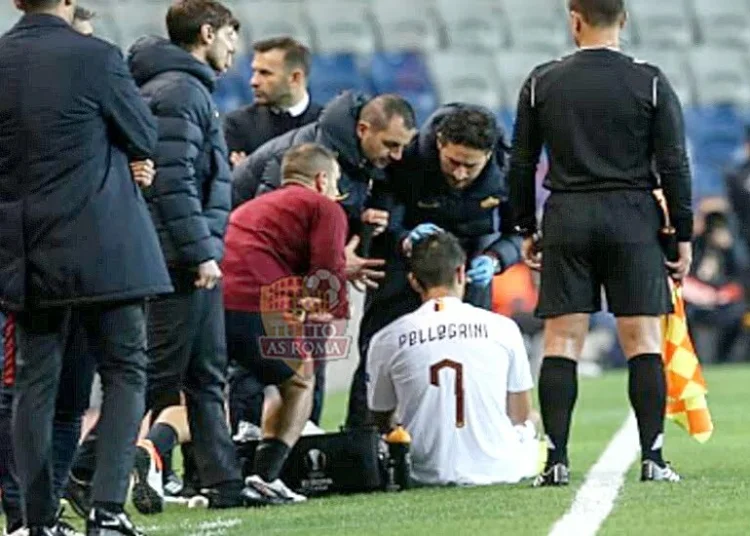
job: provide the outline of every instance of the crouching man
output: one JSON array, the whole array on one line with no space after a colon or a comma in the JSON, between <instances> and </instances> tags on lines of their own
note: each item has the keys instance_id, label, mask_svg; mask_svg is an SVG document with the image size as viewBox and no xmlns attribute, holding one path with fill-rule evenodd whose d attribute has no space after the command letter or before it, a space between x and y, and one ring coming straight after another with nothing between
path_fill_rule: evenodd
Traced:
<instances>
[{"instance_id":1,"label":"crouching man","mask_svg":"<svg viewBox=\"0 0 750 536\"><path fill-rule=\"evenodd\" d=\"M378 425L386 432L396 420L411 433L412 478L417 485L479 485L516 482L536 474L540 450L531 416L531 391L533 384L528 358L518 326L510 319L462 302L467 280L465 270L466 256L457 239L451 233L441 232L427 237L414 245L410 261L409 282L421 297L423 304L418 310L395 321L376 334L370 345L367 359L368 403Z\"/></svg>"}]
</instances>

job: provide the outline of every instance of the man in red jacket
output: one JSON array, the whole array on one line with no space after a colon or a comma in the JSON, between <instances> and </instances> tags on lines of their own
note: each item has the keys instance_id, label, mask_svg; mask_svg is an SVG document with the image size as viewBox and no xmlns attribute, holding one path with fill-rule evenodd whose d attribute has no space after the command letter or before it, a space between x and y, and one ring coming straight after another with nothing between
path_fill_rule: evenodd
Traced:
<instances>
[{"instance_id":1,"label":"man in red jacket","mask_svg":"<svg viewBox=\"0 0 750 536\"><path fill-rule=\"evenodd\" d=\"M337 201L340 170L334 153L318 144L304 144L292 148L285 154L282 164L283 183L281 188L243 204L231 214L226 237L226 252L223 265L228 357L245 368L263 384L279 386L282 402L275 415L266 415L264 422L264 437L256 451L253 475L247 481L248 485L280 502L298 502L306 498L289 490L279 478L286 457L298 439L311 412L314 383L312 360L326 358L326 344L339 341L348 314L346 241L348 229L346 214Z\"/></svg>"}]
</instances>

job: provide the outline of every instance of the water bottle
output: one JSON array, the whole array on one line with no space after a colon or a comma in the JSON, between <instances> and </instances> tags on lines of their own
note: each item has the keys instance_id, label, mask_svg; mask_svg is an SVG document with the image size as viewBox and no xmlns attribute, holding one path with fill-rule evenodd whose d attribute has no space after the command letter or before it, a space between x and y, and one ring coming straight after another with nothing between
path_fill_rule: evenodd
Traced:
<instances>
[{"instance_id":1,"label":"water bottle","mask_svg":"<svg viewBox=\"0 0 750 536\"><path fill-rule=\"evenodd\" d=\"M391 489L402 491L409 488L411 468L410 451L411 438L409 434L403 426L399 424L387 435L386 440L389 452L389 477Z\"/></svg>"}]
</instances>

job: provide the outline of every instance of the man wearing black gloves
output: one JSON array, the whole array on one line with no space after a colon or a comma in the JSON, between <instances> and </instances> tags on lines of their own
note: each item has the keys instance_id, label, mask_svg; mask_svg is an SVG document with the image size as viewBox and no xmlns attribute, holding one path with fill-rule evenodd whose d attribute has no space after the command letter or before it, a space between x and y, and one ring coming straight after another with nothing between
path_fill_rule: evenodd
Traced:
<instances>
[{"instance_id":1,"label":"man wearing black gloves","mask_svg":"<svg viewBox=\"0 0 750 536\"><path fill-rule=\"evenodd\" d=\"M681 104L664 74L655 66L629 58L618 50L620 31L626 20L624 0L569 0L570 20L578 51L562 59L535 67L520 91L509 181L515 219L524 238L523 253L528 266L541 270L541 287L537 315L545 319L544 359L538 386L542 417L548 441L548 461L535 486L568 485L569 479L567 448L571 418L577 395L577 363L589 326L589 315L601 309L601 287L606 291L608 308L616 316L620 341L629 362L629 394L641 434L642 480L676 482L681 478L662 458L666 389L662 358L661 315L672 311L667 268L677 280L688 274L692 257L691 177L685 145L685 137ZM535 173L542 146L549 150L550 170L545 183L552 193L546 203L541 239L537 232L535 212ZM667 263L659 238L663 221L653 190L662 187L676 235L678 259Z\"/></svg>"},{"instance_id":2,"label":"man wearing black gloves","mask_svg":"<svg viewBox=\"0 0 750 536\"><path fill-rule=\"evenodd\" d=\"M359 335L360 356L366 356L370 338L389 323L419 307L421 300L408 283L406 260L414 243L442 228L457 236L468 255L467 277L470 281L465 298L468 303L487 309L491 309L491 283L494 275L520 260L520 239L513 234L506 201L505 164L507 149L501 130L491 112L481 107L464 104L451 104L441 108L428 119L417 137L405 151L403 160L388 169L388 182L377 185L373 193L372 206L391 213L387 231L373 240L371 255L387 259L386 278L380 288L368 292ZM347 426L359 426L371 423L366 403L365 362L363 357L353 379Z\"/></svg>"}]
</instances>

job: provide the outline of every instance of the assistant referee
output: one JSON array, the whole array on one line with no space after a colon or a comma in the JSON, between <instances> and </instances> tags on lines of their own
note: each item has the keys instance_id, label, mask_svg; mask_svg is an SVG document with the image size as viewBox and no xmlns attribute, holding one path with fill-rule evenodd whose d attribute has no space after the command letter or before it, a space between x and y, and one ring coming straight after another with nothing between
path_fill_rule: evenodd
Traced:
<instances>
[{"instance_id":1,"label":"assistant referee","mask_svg":"<svg viewBox=\"0 0 750 536\"><path fill-rule=\"evenodd\" d=\"M619 49L619 35L626 21L625 0L568 0L570 23L578 50L571 55L536 67L525 82L519 97L510 173L511 201L519 231L524 235L523 254L528 265L541 271L541 286L537 314L545 320L544 357L539 382L539 400L548 443L548 461L535 486L566 485L569 481L567 449L571 417L577 396L577 363L589 326L589 315L601 309L601 288L605 291L608 308L616 317L620 341L629 363L629 397L638 421L642 454L642 480L677 481L681 478L662 458L666 387L661 355L662 343L660 316L672 311L667 269L676 280L688 274L692 258L691 176L687 157L681 104L669 82L657 67L624 55ZM678 240L679 260L667 263L658 237L663 220L652 190L662 187ZM551 166L544 185L552 192L545 206L541 235L537 230L535 212L535 174L542 147L546 146Z\"/></svg>"}]
</instances>

